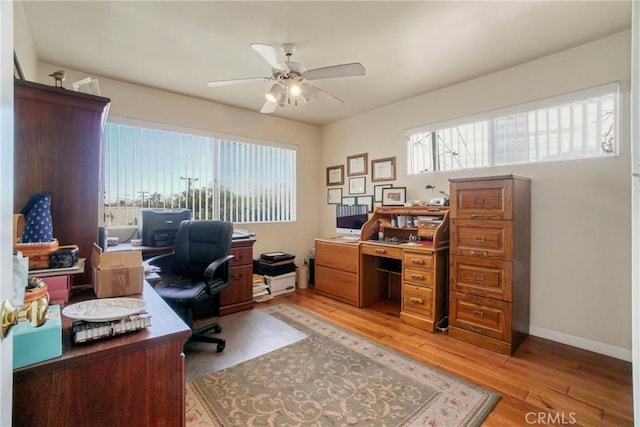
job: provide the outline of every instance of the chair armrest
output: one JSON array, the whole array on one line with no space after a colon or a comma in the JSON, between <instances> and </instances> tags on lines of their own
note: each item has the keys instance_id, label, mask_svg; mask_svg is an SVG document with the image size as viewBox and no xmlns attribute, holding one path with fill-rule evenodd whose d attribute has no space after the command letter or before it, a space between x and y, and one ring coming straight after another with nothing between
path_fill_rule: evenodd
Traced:
<instances>
[{"instance_id":1,"label":"chair armrest","mask_svg":"<svg viewBox=\"0 0 640 427\"><path fill-rule=\"evenodd\" d=\"M171 265L173 256L173 252L171 253L159 255L149 258L142 263L145 265L153 266L155 267L159 267L161 271L166 267Z\"/></svg>"},{"instance_id":2,"label":"chair armrest","mask_svg":"<svg viewBox=\"0 0 640 427\"><path fill-rule=\"evenodd\" d=\"M229 265L230 261L234 258L234 255L228 255L214 261L208 265L204 272L204 277L207 283L214 279L215 274L221 267L225 267L226 271L223 271L222 277L225 281L229 281L230 275L230 269Z\"/></svg>"}]
</instances>

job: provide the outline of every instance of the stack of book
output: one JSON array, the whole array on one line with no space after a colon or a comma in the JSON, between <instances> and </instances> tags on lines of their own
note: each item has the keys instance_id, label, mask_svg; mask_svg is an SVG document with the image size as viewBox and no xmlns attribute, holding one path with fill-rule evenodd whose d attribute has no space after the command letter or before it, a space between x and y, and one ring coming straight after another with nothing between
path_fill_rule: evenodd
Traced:
<instances>
[{"instance_id":1,"label":"stack of book","mask_svg":"<svg viewBox=\"0 0 640 427\"><path fill-rule=\"evenodd\" d=\"M262 302L272 298L270 291L265 281L264 276L257 274L253 274L253 296L254 302Z\"/></svg>"},{"instance_id":2,"label":"stack of book","mask_svg":"<svg viewBox=\"0 0 640 427\"><path fill-rule=\"evenodd\" d=\"M107 339L117 336L141 330L151 325L151 315L145 312L140 312L122 319L102 322L91 322L80 320L75 320L72 325L72 330L73 340L75 344L85 343Z\"/></svg>"}]
</instances>

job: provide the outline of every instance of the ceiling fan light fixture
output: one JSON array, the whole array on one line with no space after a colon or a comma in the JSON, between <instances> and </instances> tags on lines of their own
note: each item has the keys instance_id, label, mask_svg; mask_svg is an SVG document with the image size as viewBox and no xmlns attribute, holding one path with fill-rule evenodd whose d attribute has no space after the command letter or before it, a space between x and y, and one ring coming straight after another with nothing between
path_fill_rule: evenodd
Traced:
<instances>
[{"instance_id":1,"label":"ceiling fan light fixture","mask_svg":"<svg viewBox=\"0 0 640 427\"><path fill-rule=\"evenodd\" d=\"M270 102L279 103L280 99L284 97L284 93L282 87L278 84L274 84L270 90L265 94L265 98Z\"/></svg>"},{"instance_id":2,"label":"ceiling fan light fixture","mask_svg":"<svg viewBox=\"0 0 640 427\"><path fill-rule=\"evenodd\" d=\"M302 91L301 85L297 82L293 81L295 82L291 82L288 86L288 92L291 96L296 97L300 95Z\"/></svg>"}]
</instances>

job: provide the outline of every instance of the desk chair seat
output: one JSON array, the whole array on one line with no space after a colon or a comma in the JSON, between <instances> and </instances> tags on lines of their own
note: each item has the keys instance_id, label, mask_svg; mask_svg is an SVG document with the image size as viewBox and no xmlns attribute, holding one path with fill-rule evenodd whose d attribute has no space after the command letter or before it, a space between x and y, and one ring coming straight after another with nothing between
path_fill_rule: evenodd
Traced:
<instances>
[{"instance_id":1,"label":"desk chair seat","mask_svg":"<svg viewBox=\"0 0 640 427\"><path fill-rule=\"evenodd\" d=\"M225 348L226 343L224 339L207 335L210 330L218 334L222 328L216 323L194 330L193 312L202 305L216 304L219 292L227 288L230 282L230 260L234 258L230 253L233 226L231 222L207 220L182 221L178 229L173 253L150 258L145 263L160 268L160 281L153 287L156 291L188 325L192 330L191 341L216 343L218 353Z\"/></svg>"}]
</instances>

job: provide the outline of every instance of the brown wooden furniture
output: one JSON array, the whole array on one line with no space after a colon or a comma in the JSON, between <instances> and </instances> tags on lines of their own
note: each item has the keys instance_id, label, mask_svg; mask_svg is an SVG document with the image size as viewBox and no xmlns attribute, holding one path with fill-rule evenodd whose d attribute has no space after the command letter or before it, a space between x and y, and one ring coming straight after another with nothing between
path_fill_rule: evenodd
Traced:
<instances>
[{"instance_id":1,"label":"brown wooden furniture","mask_svg":"<svg viewBox=\"0 0 640 427\"><path fill-rule=\"evenodd\" d=\"M361 308L360 293L359 268L359 246L357 242L337 238L335 239L316 239L315 246L315 290L320 294L331 297Z\"/></svg>"},{"instance_id":2,"label":"brown wooden furniture","mask_svg":"<svg viewBox=\"0 0 640 427\"><path fill-rule=\"evenodd\" d=\"M446 316L447 302L447 274L449 231L449 207L427 206L429 207L379 207L362 229L361 258L361 299L363 307L384 298L401 300L401 309L400 318L407 323L434 333L438 321ZM398 216L413 217L412 223L407 226L401 227L391 225L393 217L398 222ZM383 224L384 240L374 240L377 227L376 224Z\"/></svg>"},{"instance_id":3,"label":"brown wooden furniture","mask_svg":"<svg viewBox=\"0 0 640 427\"><path fill-rule=\"evenodd\" d=\"M450 268L450 320L449 335L501 353L513 354L529 333L530 267L530 180L512 175L490 177L451 179L451 245Z\"/></svg>"},{"instance_id":4,"label":"brown wooden furniture","mask_svg":"<svg viewBox=\"0 0 640 427\"><path fill-rule=\"evenodd\" d=\"M253 246L256 240L252 238L250 239L238 239L232 241L231 254L235 256L231 263L231 282L230 286L219 294L219 306L217 315L221 316L254 308L253 307Z\"/></svg>"},{"instance_id":5,"label":"brown wooden furniture","mask_svg":"<svg viewBox=\"0 0 640 427\"><path fill-rule=\"evenodd\" d=\"M185 426L185 373L183 347L192 332L187 326L146 282L142 294L135 296L144 299L147 311L152 315L152 325L144 330L112 339L84 345L72 345L71 320L63 316L63 353L61 357L14 370L13 421L15 426L34 426L41 425L66 427L87 425L98 426ZM71 303L93 297L92 290L87 291L72 298Z\"/></svg>"},{"instance_id":6,"label":"brown wooden furniture","mask_svg":"<svg viewBox=\"0 0 640 427\"><path fill-rule=\"evenodd\" d=\"M79 246L79 256L89 260L93 244L97 241L100 205L103 201L101 196L100 179L103 134L106 117L110 103L109 99L21 80L14 80L15 137L14 152L14 212L18 213L34 193L44 192L52 196L53 233L61 245L75 244ZM79 284L90 283L90 271L77 276Z\"/></svg>"},{"instance_id":7,"label":"brown wooden furniture","mask_svg":"<svg viewBox=\"0 0 640 427\"><path fill-rule=\"evenodd\" d=\"M435 330L436 323L446 315L448 246L449 235L448 207L379 207L362 229L360 242L337 238L333 239L316 239L315 276L315 290L320 294L360 307L368 306L383 299L395 301L402 305L400 316L403 321L431 332ZM409 227L391 227L391 218L401 216L413 216L415 224ZM376 224L383 223L385 240L372 240L378 237Z\"/></svg>"}]
</instances>

